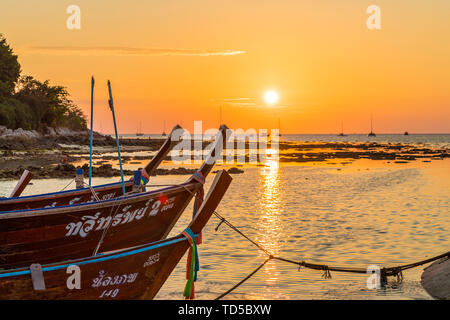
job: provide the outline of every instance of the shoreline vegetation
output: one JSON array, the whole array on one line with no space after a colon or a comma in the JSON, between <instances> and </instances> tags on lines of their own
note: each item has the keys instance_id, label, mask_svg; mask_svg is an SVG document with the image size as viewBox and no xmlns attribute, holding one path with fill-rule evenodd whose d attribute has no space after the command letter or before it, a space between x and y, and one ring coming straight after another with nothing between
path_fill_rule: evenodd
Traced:
<instances>
[{"instance_id":1,"label":"shoreline vegetation","mask_svg":"<svg viewBox=\"0 0 450 320\"><path fill-rule=\"evenodd\" d=\"M63 127L75 131L82 131L87 129L86 117L78 106L73 103L68 92L65 87L56 85L51 85L48 79L42 82L29 75L25 75L21 74L21 66L18 59L2 34L0 34L0 125L1 125L13 130L17 129L30 130L44 134L51 133L52 130Z\"/></svg>"}]
</instances>

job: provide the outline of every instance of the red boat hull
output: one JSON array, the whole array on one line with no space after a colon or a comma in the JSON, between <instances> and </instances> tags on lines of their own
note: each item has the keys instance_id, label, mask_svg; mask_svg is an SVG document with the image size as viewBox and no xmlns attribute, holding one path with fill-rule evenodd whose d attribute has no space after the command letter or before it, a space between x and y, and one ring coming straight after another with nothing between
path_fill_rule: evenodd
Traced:
<instances>
[{"instance_id":1,"label":"red boat hull","mask_svg":"<svg viewBox=\"0 0 450 320\"><path fill-rule=\"evenodd\" d=\"M33 273L30 268L24 268L5 271L0 271L0 299L114 299L152 299L158 292L190 245L187 239L182 235L172 238L128 249L107 253L93 257L40 266L42 271ZM189 227L193 234L199 234L221 201L232 180L230 176L226 171L222 171L216 177L206 198ZM180 287L180 298L182 297L183 283Z\"/></svg>"},{"instance_id":2,"label":"red boat hull","mask_svg":"<svg viewBox=\"0 0 450 320\"><path fill-rule=\"evenodd\" d=\"M162 239L166 237L186 207L201 184L192 182L183 185L121 198L72 206L4 213L0 215L0 268L8 268L24 266L29 266L32 262L41 264L64 260L69 258L74 259L89 256L93 254L100 240L104 236L99 252L143 244Z\"/></svg>"}]
</instances>

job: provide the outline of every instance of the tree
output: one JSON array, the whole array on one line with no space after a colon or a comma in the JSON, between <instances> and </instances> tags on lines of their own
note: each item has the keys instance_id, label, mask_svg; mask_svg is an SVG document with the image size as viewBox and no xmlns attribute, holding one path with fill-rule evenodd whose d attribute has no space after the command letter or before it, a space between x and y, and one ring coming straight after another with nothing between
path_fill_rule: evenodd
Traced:
<instances>
[{"instance_id":1,"label":"tree","mask_svg":"<svg viewBox=\"0 0 450 320\"><path fill-rule=\"evenodd\" d=\"M0 33L0 124L12 129L22 128L27 130L32 129L44 131L49 127L67 127L74 130L83 130L87 129L87 124L86 119L80 108L73 104L65 87L50 85L48 80L41 82L30 76L24 76L20 77L20 65L10 46L6 43L6 39Z\"/></svg>"},{"instance_id":2,"label":"tree","mask_svg":"<svg viewBox=\"0 0 450 320\"><path fill-rule=\"evenodd\" d=\"M21 128L25 130L29 130L33 129L33 120L30 108L29 106L13 98L9 98L0 103L0 124L9 128L14 129Z\"/></svg>"},{"instance_id":3,"label":"tree","mask_svg":"<svg viewBox=\"0 0 450 320\"><path fill-rule=\"evenodd\" d=\"M21 70L17 55L14 55L12 50L8 44L2 34L0 34L0 102L9 97L13 94L16 83L20 75Z\"/></svg>"},{"instance_id":4,"label":"tree","mask_svg":"<svg viewBox=\"0 0 450 320\"><path fill-rule=\"evenodd\" d=\"M82 112L69 98L69 94L65 88L61 86L54 86L50 85L48 80L41 82L35 79L31 76L24 76L19 79L15 98L27 104L30 108L33 115L33 128L40 130L50 127L64 126L72 129L79 130L86 129L87 125L86 120Z\"/></svg>"}]
</instances>

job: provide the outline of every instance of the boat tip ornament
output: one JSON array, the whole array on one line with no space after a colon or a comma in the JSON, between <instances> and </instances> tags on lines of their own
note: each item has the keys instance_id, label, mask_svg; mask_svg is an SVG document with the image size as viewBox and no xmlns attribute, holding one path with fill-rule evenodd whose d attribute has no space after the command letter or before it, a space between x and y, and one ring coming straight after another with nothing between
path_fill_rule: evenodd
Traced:
<instances>
[{"instance_id":1,"label":"boat tip ornament","mask_svg":"<svg viewBox=\"0 0 450 320\"><path fill-rule=\"evenodd\" d=\"M187 261L186 270L186 275L187 283L186 283L183 295L186 300L191 300L195 298L195 287L194 283L197 279L197 273L199 270L199 260L197 252L197 245L195 239L195 235L190 228L186 228L182 233L187 239L190 245Z\"/></svg>"}]
</instances>

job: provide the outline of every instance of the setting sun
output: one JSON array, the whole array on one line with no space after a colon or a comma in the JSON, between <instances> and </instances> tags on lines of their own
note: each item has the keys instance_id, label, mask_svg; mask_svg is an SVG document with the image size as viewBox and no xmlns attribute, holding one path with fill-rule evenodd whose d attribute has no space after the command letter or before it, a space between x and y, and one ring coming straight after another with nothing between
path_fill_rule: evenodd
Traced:
<instances>
[{"instance_id":1,"label":"setting sun","mask_svg":"<svg viewBox=\"0 0 450 320\"><path fill-rule=\"evenodd\" d=\"M265 92L265 102L269 104L276 104L274 103L278 102L279 97L277 92L272 90Z\"/></svg>"}]
</instances>

